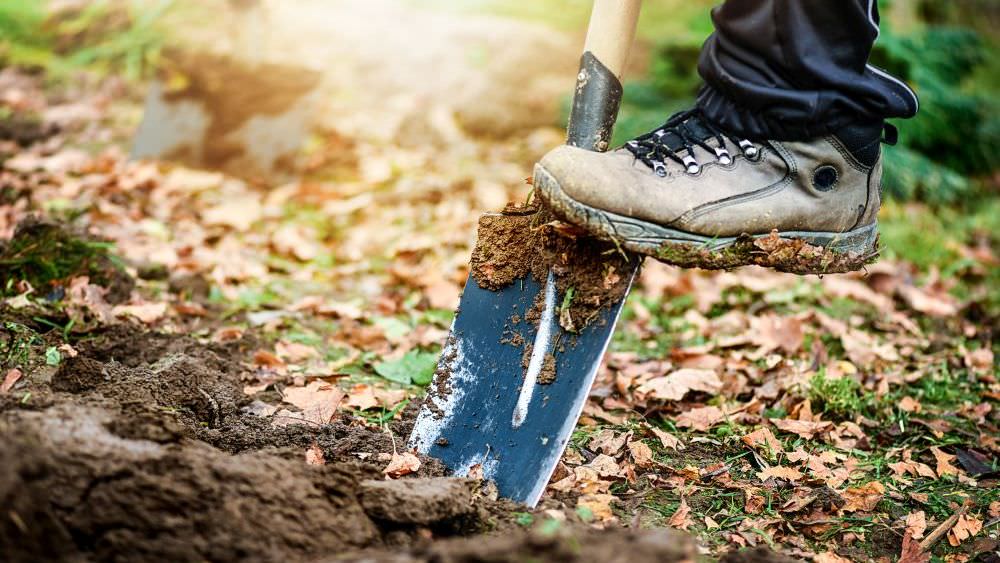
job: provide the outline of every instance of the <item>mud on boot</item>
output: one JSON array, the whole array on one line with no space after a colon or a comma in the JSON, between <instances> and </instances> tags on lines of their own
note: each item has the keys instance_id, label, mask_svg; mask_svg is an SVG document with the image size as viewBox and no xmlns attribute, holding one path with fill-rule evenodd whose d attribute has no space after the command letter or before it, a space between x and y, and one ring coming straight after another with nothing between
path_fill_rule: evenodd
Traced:
<instances>
[{"instance_id":1,"label":"mud on boot","mask_svg":"<svg viewBox=\"0 0 1000 563\"><path fill-rule=\"evenodd\" d=\"M895 143L895 129L880 122L848 126L831 135L806 142L750 141L730 134L710 124L697 109L679 113L657 129L609 153L596 153L565 145L550 152L535 166L534 185L540 197L564 220L580 226L627 249L677 266L726 269L747 265L757 265L800 274L840 273L857 270L878 258L877 214L880 208L882 165L880 150L883 128L887 133L886 142Z\"/></svg>"}]
</instances>

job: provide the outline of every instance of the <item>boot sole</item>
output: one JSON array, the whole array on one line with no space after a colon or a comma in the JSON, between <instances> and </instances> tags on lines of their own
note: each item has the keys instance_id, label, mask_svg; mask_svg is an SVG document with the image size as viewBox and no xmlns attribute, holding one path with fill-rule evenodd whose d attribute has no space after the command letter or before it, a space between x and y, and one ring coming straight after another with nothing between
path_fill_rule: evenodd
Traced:
<instances>
[{"instance_id":1,"label":"boot sole","mask_svg":"<svg viewBox=\"0 0 1000 563\"><path fill-rule=\"evenodd\" d=\"M570 223L583 227L596 236L610 240L627 250L652 257L672 265L710 269L728 269L749 265L755 265L798 274L842 273L859 270L878 258L878 222L847 232L776 231L764 234L746 234L735 237L709 237L672 229L638 219L594 208L575 200L565 193L555 178L541 164L536 164L534 172L534 186L540 196L558 217Z\"/></svg>"}]
</instances>

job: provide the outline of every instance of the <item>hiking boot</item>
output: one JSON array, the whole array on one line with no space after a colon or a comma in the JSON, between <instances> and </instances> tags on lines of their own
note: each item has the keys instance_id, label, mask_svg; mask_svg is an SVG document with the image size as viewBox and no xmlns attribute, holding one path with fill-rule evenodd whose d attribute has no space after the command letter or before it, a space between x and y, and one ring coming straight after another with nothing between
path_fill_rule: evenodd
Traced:
<instances>
[{"instance_id":1,"label":"hiking boot","mask_svg":"<svg viewBox=\"0 0 1000 563\"><path fill-rule=\"evenodd\" d=\"M751 141L728 134L710 124L698 109L677 114L659 128L610 153L592 152L566 145L549 152L535 167L534 185L538 193L559 217L630 250L679 266L724 269L753 264L796 273L831 273L857 270L876 258L882 169L880 151L883 127L893 143L896 130L881 123L846 127L835 134L805 142Z\"/></svg>"}]
</instances>

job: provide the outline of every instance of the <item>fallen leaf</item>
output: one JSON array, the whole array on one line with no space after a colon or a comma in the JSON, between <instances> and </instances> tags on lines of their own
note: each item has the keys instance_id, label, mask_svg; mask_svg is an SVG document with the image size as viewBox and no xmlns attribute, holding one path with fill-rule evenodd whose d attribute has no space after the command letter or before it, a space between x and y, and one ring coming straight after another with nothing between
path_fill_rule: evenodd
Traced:
<instances>
[{"instance_id":1,"label":"fallen leaf","mask_svg":"<svg viewBox=\"0 0 1000 563\"><path fill-rule=\"evenodd\" d=\"M309 261L320 255L322 248L316 243L316 235L313 230L303 226L290 224L279 228L271 237L271 243L277 251L283 254L292 256L302 261Z\"/></svg>"},{"instance_id":2,"label":"fallen leaf","mask_svg":"<svg viewBox=\"0 0 1000 563\"><path fill-rule=\"evenodd\" d=\"M686 368L674 372L666 376L653 378L639 386L636 391L640 396L662 400L679 401L690 391L700 391L711 394L717 393L722 387L722 383L715 371L702 369Z\"/></svg>"},{"instance_id":3,"label":"fallen leaf","mask_svg":"<svg viewBox=\"0 0 1000 563\"><path fill-rule=\"evenodd\" d=\"M678 508L668 521L668 526L678 529L685 530L693 523L689 518L690 509L686 502L686 499L682 498Z\"/></svg>"},{"instance_id":4,"label":"fallen leaf","mask_svg":"<svg viewBox=\"0 0 1000 563\"><path fill-rule=\"evenodd\" d=\"M816 555L813 559L813 563L852 563L852 560L842 557L831 551L827 551Z\"/></svg>"},{"instance_id":5,"label":"fallen leaf","mask_svg":"<svg viewBox=\"0 0 1000 563\"><path fill-rule=\"evenodd\" d=\"M746 498L745 502L744 511L749 514L762 514L766 501L763 496L755 493L749 490L745 490L744 493Z\"/></svg>"},{"instance_id":6,"label":"fallen leaf","mask_svg":"<svg viewBox=\"0 0 1000 563\"><path fill-rule=\"evenodd\" d=\"M3 381L0 385L0 394L4 394L8 393L22 376L23 375L22 371L16 368L11 368L6 373Z\"/></svg>"},{"instance_id":7,"label":"fallen leaf","mask_svg":"<svg viewBox=\"0 0 1000 563\"><path fill-rule=\"evenodd\" d=\"M604 477L617 477L621 476L622 472L621 468L615 460L616 459L605 454L599 454L585 466L596 471L599 476Z\"/></svg>"},{"instance_id":8,"label":"fallen leaf","mask_svg":"<svg viewBox=\"0 0 1000 563\"><path fill-rule=\"evenodd\" d=\"M285 362L273 353L263 350L259 350L254 353L253 359L254 365L275 368L285 366Z\"/></svg>"},{"instance_id":9,"label":"fallen leaf","mask_svg":"<svg viewBox=\"0 0 1000 563\"><path fill-rule=\"evenodd\" d=\"M950 317L956 315L960 308L956 300L945 292L932 292L909 285L903 285L896 289L900 297L914 310L936 317Z\"/></svg>"},{"instance_id":10,"label":"fallen leaf","mask_svg":"<svg viewBox=\"0 0 1000 563\"><path fill-rule=\"evenodd\" d=\"M779 442L767 427L762 427L742 437L742 441L753 448L758 448L765 445L765 449L771 452L778 452L785 451L780 441Z\"/></svg>"},{"instance_id":11,"label":"fallen leaf","mask_svg":"<svg viewBox=\"0 0 1000 563\"><path fill-rule=\"evenodd\" d=\"M626 442L629 437L627 433L617 433L610 429L604 429L597 434L589 441L588 446L591 450L612 456L615 456L624 447Z\"/></svg>"},{"instance_id":12,"label":"fallen leaf","mask_svg":"<svg viewBox=\"0 0 1000 563\"><path fill-rule=\"evenodd\" d=\"M263 209L259 198L249 193L246 193L237 198L230 198L216 206L207 208L201 212L202 222L209 226L226 226L242 232L248 230L252 224L261 218Z\"/></svg>"},{"instance_id":13,"label":"fallen leaf","mask_svg":"<svg viewBox=\"0 0 1000 563\"><path fill-rule=\"evenodd\" d=\"M789 354L797 352L802 346L804 339L803 321L795 317L782 317L772 314L761 317L752 317L750 321L751 338L754 344L759 346L758 355L763 355L779 349Z\"/></svg>"},{"instance_id":14,"label":"fallen leaf","mask_svg":"<svg viewBox=\"0 0 1000 563\"><path fill-rule=\"evenodd\" d=\"M846 500L846 504L840 509L844 512L856 512L860 511L867 512L874 510L877 505L882 499L886 490L883 485L877 481L873 481L863 485L846 489L841 495Z\"/></svg>"},{"instance_id":15,"label":"fallen leaf","mask_svg":"<svg viewBox=\"0 0 1000 563\"><path fill-rule=\"evenodd\" d=\"M915 539L919 539L923 537L927 526L925 512L921 510L910 513L905 519L906 527L906 533Z\"/></svg>"},{"instance_id":16,"label":"fallen leaf","mask_svg":"<svg viewBox=\"0 0 1000 563\"><path fill-rule=\"evenodd\" d=\"M653 463L653 453L650 447L638 440L629 443L628 446L633 460L638 467L650 467Z\"/></svg>"},{"instance_id":17,"label":"fallen leaf","mask_svg":"<svg viewBox=\"0 0 1000 563\"><path fill-rule=\"evenodd\" d=\"M419 470L421 463L417 456L409 452L405 452L401 454L395 453L392 457L389 463L382 473L391 478L396 478L413 473Z\"/></svg>"},{"instance_id":18,"label":"fallen leaf","mask_svg":"<svg viewBox=\"0 0 1000 563\"><path fill-rule=\"evenodd\" d=\"M615 517L611 506L612 502L616 500L616 496L609 494L586 494L580 496L577 501L577 507L587 509L597 522L608 522L613 521Z\"/></svg>"},{"instance_id":19,"label":"fallen leaf","mask_svg":"<svg viewBox=\"0 0 1000 563\"><path fill-rule=\"evenodd\" d=\"M112 315L116 317L130 316L135 318L145 324L151 324L164 317L167 311L167 303L163 302L147 302L135 304L114 306L112 310Z\"/></svg>"},{"instance_id":20,"label":"fallen leaf","mask_svg":"<svg viewBox=\"0 0 1000 563\"><path fill-rule=\"evenodd\" d=\"M706 527L706 529L710 530L720 528L720 525L713 519L709 516L705 516L704 520Z\"/></svg>"},{"instance_id":21,"label":"fallen leaf","mask_svg":"<svg viewBox=\"0 0 1000 563\"><path fill-rule=\"evenodd\" d=\"M294 363L298 363L308 359L320 356L319 352L313 347L299 343L281 340L275 344L275 352L277 356L287 362Z\"/></svg>"},{"instance_id":22,"label":"fallen leaf","mask_svg":"<svg viewBox=\"0 0 1000 563\"><path fill-rule=\"evenodd\" d=\"M921 404L916 400L909 396L905 396L899 401L898 406L902 411L912 413L919 413L922 408Z\"/></svg>"},{"instance_id":23,"label":"fallen leaf","mask_svg":"<svg viewBox=\"0 0 1000 563\"><path fill-rule=\"evenodd\" d=\"M974 516L966 514L962 514L958 519L954 526L948 531L947 536L950 545L957 548L963 541L972 537L979 533L983 526L983 522Z\"/></svg>"},{"instance_id":24,"label":"fallen leaf","mask_svg":"<svg viewBox=\"0 0 1000 563\"><path fill-rule=\"evenodd\" d=\"M379 402L376 397L372 386L365 384L356 384L348 391L346 400L343 405L356 408L359 410L366 410L378 406Z\"/></svg>"},{"instance_id":25,"label":"fallen leaf","mask_svg":"<svg viewBox=\"0 0 1000 563\"><path fill-rule=\"evenodd\" d=\"M794 482L802 479L804 475L798 470L794 468L782 466L771 466L756 474L761 481L765 481L770 478L781 479Z\"/></svg>"},{"instance_id":26,"label":"fallen leaf","mask_svg":"<svg viewBox=\"0 0 1000 563\"><path fill-rule=\"evenodd\" d=\"M676 451L685 449L685 447L681 441L671 434L654 426L649 426L650 431L658 438L662 446Z\"/></svg>"},{"instance_id":27,"label":"fallen leaf","mask_svg":"<svg viewBox=\"0 0 1000 563\"><path fill-rule=\"evenodd\" d=\"M925 553L920 547L920 543L915 540L909 528L904 533L902 544L902 549L897 563L928 563L931 557L929 553Z\"/></svg>"},{"instance_id":28,"label":"fallen leaf","mask_svg":"<svg viewBox=\"0 0 1000 563\"><path fill-rule=\"evenodd\" d=\"M706 431L725 419L725 415L723 411L717 407L713 406L707 406L693 409L680 414L675 418L675 422L678 427L685 428L690 428L695 431Z\"/></svg>"},{"instance_id":29,"label":"fallen leaf","mask_svg":"<svg viewBox=\"0 0 1000 563\"><path fill-rule=\"evenodd\" d=\"M325 458L322 450L315 442L305 451L305 460L308 465L325 465Z\"/></svg>"},{"instance_id":30,"label":"fallen leaf","mask_svg":"<svg viewBox=\"0 0 1000 563\"><path fill-rule=\"evenodd\" d=\"M770 422L783 431L795 434L807 440L813 439L816 434L828 431L833 428L832 422L816 422L800 420L786 419L770 419Z\"/></svg>"},{"instance_id":31,"label":"fallen leaf","mask_svg":"<svg viewBox=\"0 0 1000 563\"><path fill-rule=\"evenodd\" d=\"M939 478L948 475L958 475L960 470L950 463L957 458L955 455L945 453L937 447L931 447L930 449L936 460L936 473Z\"/></svg>"},{"instance_id":32,"label":"fallen leaf","mask_svg":"<svg viewBox=\"0 0 1000 563\"><path fill-rule=\"evenodd\" d=\"M301 409L301 419L318 424L326 424L331 420L344 397L344 393L334 385L319 380L311 382L304 387L285 387L283 400Z\"/></svg>"}]
</instances>

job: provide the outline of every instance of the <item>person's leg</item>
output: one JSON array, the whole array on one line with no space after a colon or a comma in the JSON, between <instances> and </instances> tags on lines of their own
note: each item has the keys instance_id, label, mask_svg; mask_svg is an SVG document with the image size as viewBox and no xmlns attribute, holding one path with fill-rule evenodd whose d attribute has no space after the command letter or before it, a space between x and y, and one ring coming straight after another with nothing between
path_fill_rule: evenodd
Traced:
<instances>
[{"instance_id":1,"label":"person's leg","mask_svg":"<svg viewBox=\"0 0 1000 563\"><path fill-rule=\"evenodd\" d=\"M805 140L829 134L846 125L860 121L878 121L894 117L912 117L918 109L917 97L905 84L868 64L871 49L878 36L879 17L875 0L729 0L712 11L716 30L704 44L698 69L706 83L698 97L698 105L712 122L744 137L779 140Z\"/></svg>"},{"instance_id":2,"label":"person's leg","mask_svg":"<svg viewBox=\"0 0 1000 563\"><path fill-rule=\"evenodd\" d=\"M881 202L881 145L885 118L912 116L917 110L917 99L905 84L868 65L867 59L878 32L874 0L729 0L713 13L718 31L706 42L699 69L706 81L695 109L676 115L655 130L610 153L593 153L567 145L546 155L535 169L535 189L559 217L630 249L677 265L724 268L755 264L801 273L830 273L858 269L877 255L877 215Z\"/></svg>"}]
</instances>

